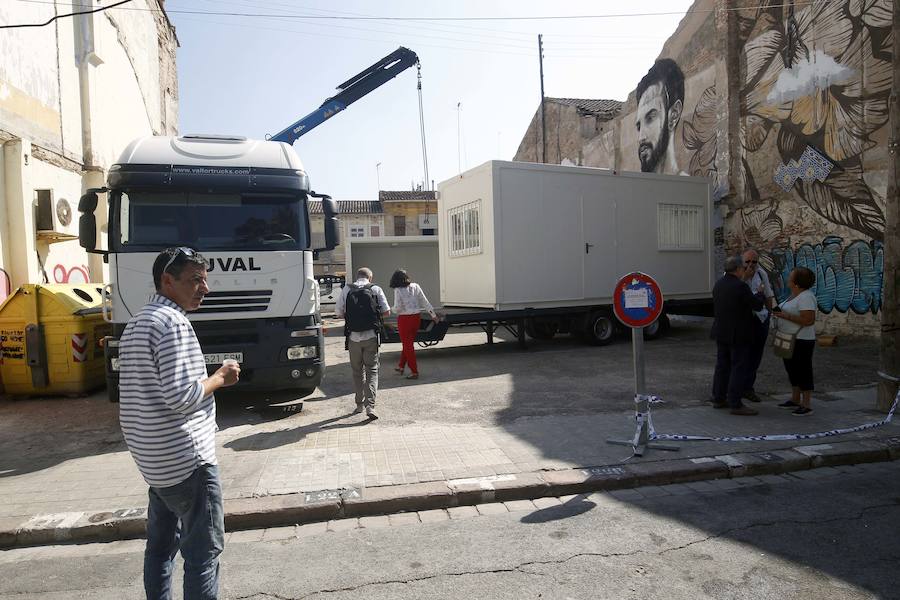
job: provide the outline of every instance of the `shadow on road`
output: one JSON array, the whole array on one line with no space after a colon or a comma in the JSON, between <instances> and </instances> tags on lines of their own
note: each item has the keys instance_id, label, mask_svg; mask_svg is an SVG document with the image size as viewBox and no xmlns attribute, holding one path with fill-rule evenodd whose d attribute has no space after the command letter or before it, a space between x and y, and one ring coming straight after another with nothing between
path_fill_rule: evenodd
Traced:
<instances>
[{"instance_id":1,"label":"shadow on road","mask_svg":"<svg viewBox=\"0 0 900 600\"><path fill-rule=\"evenodd\" d=\"M297 427L270 432L261 432L235 439L225 443L223 447L236 451L262 451L296 443L313 433L346 428L353 428L367 425L373 422L363 415L356 415L348 414ZM363 419L350 422L341 422L349 418Z\"/></svg>"}]
</instances>

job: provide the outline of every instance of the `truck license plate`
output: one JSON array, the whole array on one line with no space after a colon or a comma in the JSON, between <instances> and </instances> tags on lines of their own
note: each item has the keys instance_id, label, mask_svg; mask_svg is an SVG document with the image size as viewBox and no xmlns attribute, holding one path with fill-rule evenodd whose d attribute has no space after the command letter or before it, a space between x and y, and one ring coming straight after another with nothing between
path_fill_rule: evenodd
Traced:
<instances>
[{"instance_id":1,"label":"truck license plate","mask_svg":"<svg viewBox=\"0 0 900 600\"><path fill-rule=\"evenodd\" d=\"M243 352L233 352L225 353L219 353L205 354L204 356L206 364L222 364L223 360L230 359L235 360L239 363L243 363Z\"/></svg>"}]
</instances>

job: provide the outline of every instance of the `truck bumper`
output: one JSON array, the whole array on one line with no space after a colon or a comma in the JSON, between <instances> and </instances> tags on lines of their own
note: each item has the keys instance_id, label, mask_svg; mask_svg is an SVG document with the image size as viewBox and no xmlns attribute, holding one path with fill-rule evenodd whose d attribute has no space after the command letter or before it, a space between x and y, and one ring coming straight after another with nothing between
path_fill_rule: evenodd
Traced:
<instances>
[{"instance_id":1,"label":"truck bumper","mask_svg":"<svg viewBox=\"0 0 900 600\"><path fill-rule=\"evenodd\" d=\"M312 392L319 386L324 375L324 340L317 317L310 316L263 320L199 321L193 324L205 356L242 354L240 380L236 385L229 387L227 391L252 393L281 398L298 397ZM107 382L110 387L118 385L118 343L119 329L114 338L108 338L105 345L106 355ZM221 366L220 362L206 365L210 375ZM294 353L303 357L292 358Z\"/></svg>"}]
</instances>

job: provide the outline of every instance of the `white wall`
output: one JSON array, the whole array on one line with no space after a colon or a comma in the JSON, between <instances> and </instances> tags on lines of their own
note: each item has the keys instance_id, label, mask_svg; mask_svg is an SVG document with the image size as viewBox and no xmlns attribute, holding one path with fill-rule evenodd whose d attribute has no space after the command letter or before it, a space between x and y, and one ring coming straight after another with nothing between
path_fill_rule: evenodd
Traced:
<instances>
[{"instance_id":1,"label":"white wall","mask_svg":"<svg viewBox=\"0 0 900 600\"><path fill-rule=\"evenodd\" d=\"M155 134L175 134L177 86L173 61L176 40L164 17L147 9L159 9L158 0L134 0L127 10L115 10L59 19L43 27L4 30L0 38L0 144L3 148L0 181L0 279L7 274L13 289L22 283L49 281L80 282L87 272L94 281L105 280L106 270L98 256L85 253L75 241L51 243L36 238L34 216L35 189L52 189L55 205L59 198L67 199L74 213L68 232L77 234L77 201L86 188L103 186L108 171L126 145L135 138ZM0 2L0 24L44 22L57 14L71 12L71 2L60 0L56 3ZM105 230L106 214L104 201L96 212L100 232ZM0 281L0 301L5 296L6 286Z\"/></svg>"}]
</instances>

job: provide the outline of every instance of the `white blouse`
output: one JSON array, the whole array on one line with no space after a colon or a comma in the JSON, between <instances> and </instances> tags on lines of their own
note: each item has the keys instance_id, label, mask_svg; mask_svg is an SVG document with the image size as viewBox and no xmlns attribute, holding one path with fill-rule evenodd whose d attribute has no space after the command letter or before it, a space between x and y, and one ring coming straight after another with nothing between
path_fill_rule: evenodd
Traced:
<instances>
[{"instance_id":1,"label":"white blouse","mask_svg":"<svg viewBox=\"0 0 900 600\"><path fill-rule=\"evenodd\" d=\"M419 285L415 283L410 283L407 287L402 287L394 288L394 297L393 312L398 315L411 315L426 311L430 314L434 314L433 308Z\"/></svg>"},{"instance_id":2,"label":"white blouse","mask_svg":"<svg viewBox=\"0 0 900 600\"><path fill-rule=\"evenodd\" d=\"M801 311L811 310L816 312L817 308L817 298L811 290L804 290L795 297L785 301L781 305L782 311L793 316L800 316ZM815 340L816 338L814 325L802 326L786 319L780 319L778 322L778 329L786 333L796 333L796 339L805 340Z\"/></svg>"}]
</instances>

